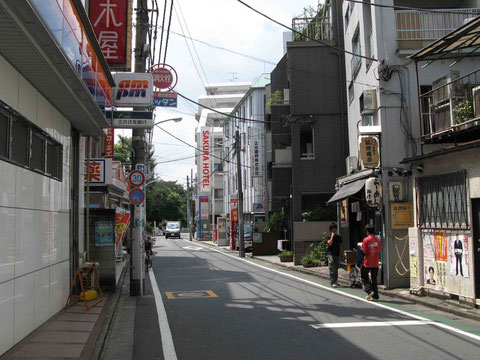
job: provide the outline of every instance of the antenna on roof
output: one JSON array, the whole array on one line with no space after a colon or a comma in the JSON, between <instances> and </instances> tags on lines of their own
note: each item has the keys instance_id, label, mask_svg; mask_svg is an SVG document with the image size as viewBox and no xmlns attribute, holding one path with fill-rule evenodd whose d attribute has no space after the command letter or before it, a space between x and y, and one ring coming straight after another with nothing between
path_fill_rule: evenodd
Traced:
<instances>
[{"instance_id":1,"label":"antenna on roof","mask_svg":"<svg viewBox=\"0 0 480 360\"><path fill-rule=\"evenodd\" d=\"M238 80L238 77L234 76L238 73L236 72L231 72L232 76L232 78L230 80L233 82L235 82L235 80Z\"/></svg>"}]
</instances>

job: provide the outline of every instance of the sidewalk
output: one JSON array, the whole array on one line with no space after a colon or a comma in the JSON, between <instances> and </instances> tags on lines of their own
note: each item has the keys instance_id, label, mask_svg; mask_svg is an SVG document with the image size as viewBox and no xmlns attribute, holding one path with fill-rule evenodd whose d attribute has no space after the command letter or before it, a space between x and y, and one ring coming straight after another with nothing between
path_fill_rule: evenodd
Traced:
<instances>
[{"instance_id":1,"label":"sidewalk","mask_svg":"<svg viewBox=\"0 0 480 360\"><path fill-rule=\"evenodd\" d=\"M440 299L428 296L418 296L410 293L409 288L387 289L383 285L379 285L379 292L381 295L404 300L458 316L473 320L480 321L480 309L466 305L454 300L450 300ZM257 256L253 257L250 253L246 256L295 271L315 276L320 278L329 280L329 271L327 266L323 267L319 267L305 268L300 265L296 265L292 262L282 263L277 255L265 256ZM349 287L349 273L341 267L338 271L338 282L340 286ZM214 242L194 240L200 243L208 245L213 247L217 247ZM234 253L238 251L233 251L227 246L221 246L220 248Z\"/></svg>"},{"instance_id":2,"label":"sidewalk","mask_svg":"<svg viewBox=\"0 0 480 360\"><path fill-rule=\"evenodd\" d=\"M95 348L102 344L106 334L106 330L104 324L108 322L113 311L120 292L120 291L113 293L103 293L103 300L93 307L86 311L83 302L79 302L67 309L62 310L22 340L2 356L0 356L0 360L21 359L32 359L36 360L49 359L73 359L86 360L91 358Z\"/></svg>"}]
</instances>

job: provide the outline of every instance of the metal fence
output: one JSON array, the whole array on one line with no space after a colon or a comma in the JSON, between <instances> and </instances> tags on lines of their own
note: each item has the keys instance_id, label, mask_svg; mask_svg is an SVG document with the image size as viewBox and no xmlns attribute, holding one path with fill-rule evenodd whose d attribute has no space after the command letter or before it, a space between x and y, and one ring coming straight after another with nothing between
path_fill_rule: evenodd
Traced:
<instances>
[{"instance_id":1,"label":"metal fence","mask_svg":"<svg viewBox=\"0 0 480 360\"><path fill-rule=\"evenodd\" d=\"M434 10L437 12L426 12L410 10L402 10L396 11L397 33L397 40L436 40L446 35L464 24L465 20L471 18L478 16L480 13L480 9L472 8L456 9Z\"/></svg>"},{"instance_id":2,"label":"metal fence","mask_svg":"<svg viewBox=\"0 0 480 360\"><path fill-rule=\"evenodd\" d=\"M322 41L329 40L333 40L333 34L332 25L328 17L317 17L313 18L292 18L292 27L296 32L293 33L293 41L311 41L310 39L320 40Z\"/></svg>"}]
</instances>

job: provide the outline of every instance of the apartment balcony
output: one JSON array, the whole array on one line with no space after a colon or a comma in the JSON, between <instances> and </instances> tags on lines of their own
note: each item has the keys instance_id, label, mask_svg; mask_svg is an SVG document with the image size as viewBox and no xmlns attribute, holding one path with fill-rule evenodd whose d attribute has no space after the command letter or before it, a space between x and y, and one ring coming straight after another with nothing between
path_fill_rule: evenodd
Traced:
<instances>
[{"instance_id":1,"label":"apartment balcony","mask_svg":"<svg viewBox=\"0 0 480 360\"><path fill-rule=\"evenodd\" d=\"M308 41L312 41L312 39L323 41L329 41L333 40L333 33L332 24L328 17L317 17L313 18L292 18L292 28L299 33L292 33L292 41L297 42Z\"/></svg>"},{"instance_id":2,"label":"apartment balcony","mask_svg":"<svg viewBox=\"0 0 480 360\"><path fill-rule=\"evenodd\" d=\"M467 19L474 18L480 14L480 9L474 8L462 8L460 9L435 9L435 12L426 12L410 10L401 10L395 11L396 17L397 40L398 50L409 50L420 49L426 46L432 42L446 35L464 24Z\"/></svg>"},{"instance_id":3,"label":"apartment balcony","mask_svg":"<svg viewBox=\"0 0 480 360\"><path fill-rule=\"evenodd\" d=\"M466 142L480 139L480 69L460 77L458 71L451 71L443 77L434 82L430 91L423 93L420 97L421 111L422 143L435 143Z\"/></svg>"}]
</instances>

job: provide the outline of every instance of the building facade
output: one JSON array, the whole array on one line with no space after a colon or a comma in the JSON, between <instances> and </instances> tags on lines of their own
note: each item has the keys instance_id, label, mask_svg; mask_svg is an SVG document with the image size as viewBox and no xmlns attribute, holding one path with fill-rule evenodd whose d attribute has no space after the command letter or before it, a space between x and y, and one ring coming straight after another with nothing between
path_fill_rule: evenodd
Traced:
<instances>
[{"instance_id":1,"label":"building facade","mask_svg":"<svg viewBox=\"0 0 480 360\"><path fill-rule=\"evenodd\" d=\"M84 230L84 162L87 137L101 138L104 134L102 129L108 126L104 111L105 107L111 106L113 79L99 47L81 1L0 1L0 28L9 30L0 32L0 166L0 248L0 351L1 355L64 307L74 269L87 260Z\"/></svg>"}]
</instances>

